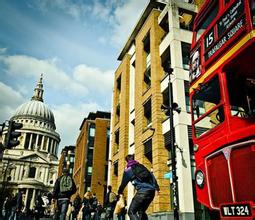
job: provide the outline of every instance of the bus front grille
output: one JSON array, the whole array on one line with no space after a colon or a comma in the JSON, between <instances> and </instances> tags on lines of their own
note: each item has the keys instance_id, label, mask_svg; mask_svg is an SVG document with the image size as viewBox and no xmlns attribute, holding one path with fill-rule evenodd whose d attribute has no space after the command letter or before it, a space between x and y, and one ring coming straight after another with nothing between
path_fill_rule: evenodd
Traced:
<instances>
[{"instance_id":1,"label":"bus front grille","mask_svg":"<svg viewBox=\"0 0 255 220\"><path fill-rule=\"evenodd\" d=\"M210 155L206 158L207 178L209 190L209 195L212 207L215 208L219 208L220 204L227 203L238 202L251 201L255 202L255 145L254 141L250 141L240 144L236 144L222 149Z\"/></svg>"}]
</instances>

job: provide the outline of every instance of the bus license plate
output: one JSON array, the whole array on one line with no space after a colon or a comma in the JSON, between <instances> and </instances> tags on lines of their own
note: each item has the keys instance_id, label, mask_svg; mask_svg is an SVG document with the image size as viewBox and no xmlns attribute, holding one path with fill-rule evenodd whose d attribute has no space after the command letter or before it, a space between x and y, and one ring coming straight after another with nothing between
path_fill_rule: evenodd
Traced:
<instances>
[{"instance_id":1,"label":"bus license plate","mask_svg":"<svg viewBox=\"0 0 255 220\"><path fill-rule=\"evenodd\" d=\"M234 216L232 217L245 216L251 216L251 209L249 204L231 204L226 205L222 205L221 208L221 213L222 217L227 217Z\"/></svg>"}]
</instances>

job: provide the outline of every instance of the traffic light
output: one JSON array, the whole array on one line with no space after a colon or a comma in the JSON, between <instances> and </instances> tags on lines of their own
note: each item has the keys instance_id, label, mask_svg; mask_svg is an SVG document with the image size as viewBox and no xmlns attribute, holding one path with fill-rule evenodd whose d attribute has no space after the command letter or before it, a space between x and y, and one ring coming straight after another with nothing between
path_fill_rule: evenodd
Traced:
<instances>
[{"instance_id":1,"label":"traffic light","mask_svg":"<svg viewBox=\"0 0 255 220\"><path fill-rule=\"evenodd\" d=\"M5 139L4 144L5 148L9 149L14 147L18 145L19 145L20 142L16 139L20 136L21 136L21 132L17 132L16 129L20 129L24 126L23 125L22 123L18 123L14 121L9 121L9 123L7 133L5 137Z\"/></svg>"}]
</instances>

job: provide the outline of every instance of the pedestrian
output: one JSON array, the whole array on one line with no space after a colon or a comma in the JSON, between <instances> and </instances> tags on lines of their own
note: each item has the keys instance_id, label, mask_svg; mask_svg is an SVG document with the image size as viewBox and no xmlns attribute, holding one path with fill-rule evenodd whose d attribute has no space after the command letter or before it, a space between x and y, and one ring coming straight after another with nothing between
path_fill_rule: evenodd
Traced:
<instances>
[{"instance_id":1,"label":"pedestrian","mask_svg":"<svg viewBox=\"0 0 255 220\"><path fill-rule=\"evenodd\" d=\"M113 218L113 215L114 211L117 201L117 195L113 192L112 191L112 186L110 185L106 188L108 188L108 191L106 195L105 207L106 209L106 218L110 220L114 219Z\"/></svg>"},{"instance_id":2,"label":"pedestrian","mask_svg":"<svg viewBox=\"0 0 255 220\"><path fill-rule=\"evenodd\" d=\"M17 200L17 194L14 195L14 193L11 198L10 207L11 205L11 212L9 218L9 220L14 220L15 216L16 216L16 212Z\"/></svg>"},{"instance_id":3,"label":"pedestrian","mask_svg":"<svg viewBox=\"0 0 255 220\"><path fill-rule=\"evenodd\" d=\"M9 220L20 219L23 206L23 200L22 196L24 193L24 191L23 190L19 190L17 194L16 192L16 195L12 197L10 207L11 205L11 213L9 219Z\"/></svg>"},{"instance_id":4,"label":"pedestrian","mask_svg":"<svg viewBox=\"0 0 255 220\"><path fill-rule=\"evenodd\" d=\"M96 216L95 220L101 220L101 215L103 212L103 207L99 201L97 203L97 209L96 207L97 212L97 216Z\"/></svg>"},{"instance_id":5,"label":"pedestrian","mask_svg":"<svg viewBox=\"0 0 255 220\"><path fill-rule=\"evenodd\" d=\"M91 219L93 220L97 220L98 218L97 208L98 200L96 196L96 193L93 193L92 196L91 212Z\"/></svg>"},{"instance_id":6,"label":"pedestrian","mask_svg":"<svg viewBox=\"0 0 255 220\"><path fill-rule=\"evenodd\" d=\"M76 191L76 186L74 181L70 175L69 174L68 169L64 168L63 170L63 174L56 180L53 191L53 195L54 202L57 202L57 214L56 219L63 220L64 220L67 212L68 206L70 202L70 198Z\"/></svg>"},{"instance_id":7,"label":"pedestrian","mask_svg":"<svg viewBox=\"0 0 255 220\"><path fill-rule=\"evenodd\" d=\"M81 199L80 195L77 193L77 195L76 195L74 200L73 202L73 206L74 210L73 208L73 214L72 212L73 219L76 219L78 214L81 207L82 202Z\"/></svg>"},{"instance_id":8,"label":"pedestrian","mask_svg":"<svg viewBox=\"0 0 255 220\"><path fill-rule=\"evenodd\" d=\"M83 220L90 220L91 218L92 206L93 200L93 196L91 192L89 191L87 191L84 195L83 201L82 204L82 209L81 207L83 214Z\"/></svg>"},{"instance_id":9,"label":"pedestrian","mask_svg":"<svg viewBox=\"0 0 255 220\"><path fill-rule=\"evenodd\" d=\"M42 197L41 197L43 201L43 205L42 206L44 209L44 215L47 217L49 217L50 213L50 203L49 199L47 195L47 193L44 193Z\"/></svg>"},{"instance_id":10,"label":"pedestrian","mask_svg":"<svg viewBox=\"0 0 255 220\"><path fill-rule=\"evenodd\" d=\"M20 219L22 214L22 210L24 206L23 199L24 190L20 189L17 195L17 199L16 212L16 216L17 218L15 219Z\"/></svg>"},{"instance_id":11,"label":"pedestrian","mask_svg":"<svg viewBox=\"0 0 255 220\"><path fill-rule=\"evenodd\" d=\"M10 215L11 215L11 211L12 207L11 200L12 199L10 195L7 195L3 204L2 211L2 215L4 219L4 220L8 220Z\"/></svg>"},{"instance_id":12,"label":"pedestrian","mask_svg":"<svg viewBox=\"0 0 255 220\"><path fill-rule=\"evenodd\" d=\"M146 211L150 204L153 200L156 192L158 195L159 191L159 187L156 180L155 176L143 165L138 162L139 161L134 160L134 155L129 154L125 158L127 163L127 167L124 171L121 184L119 187L118 192L119 195L123 194L124 189L128 183L128 181L132 183L136 190L136 194L133 198L129 207L128 214L131 220L136 220L140 219L147 220L148 218Z\"/></svg>"},{"instance_id":13,"label":"pedestrian","mask_svg":"<svg viewBox=\"0 0 255 220\"><path fill-rule=\"evenodd\" d=\"M45 208L44 207L44 203L40 193L38 193L37 197L36 195L35 204L35 211L34 209L35 213L34 213L35 215L35 220L38 220L44 216L44 212Z\"/></svg>"},{"instance_id":14,"label":"pedestrian","mask_svg":"<svg viewBox=\"0 0 255 220\"><path fill-rule=\"evenodd\" d=\"M122 195L120 195L115 208L114 213L115 214L116 214L118 220L125 220L126 210L126 201L124 195L120 194Z\"/></svg>"}]
</instances>

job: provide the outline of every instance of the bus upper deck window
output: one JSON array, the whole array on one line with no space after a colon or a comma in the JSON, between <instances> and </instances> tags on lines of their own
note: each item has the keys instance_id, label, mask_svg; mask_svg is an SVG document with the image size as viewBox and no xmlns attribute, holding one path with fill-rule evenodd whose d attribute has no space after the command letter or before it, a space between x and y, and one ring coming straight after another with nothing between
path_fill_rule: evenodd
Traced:
<instances>
[{"instance_id":1,"label":"bus upper deck window","mask_svg":"<svg viewBox=\"0 0 255 220\"><path fill-rule=\"evenodd\" d=\"M227 73L227 80L228 84L229 96L231 109L231 115L243 118L247 118L251 117L255 115L255 79L251 78L245 77L245 75L241 75L234 73Z\"/></svg>"},{"instance_id":2,"label":"bus upper deck window","mask_svg":"<svg viewBox=\"0 0 255 220\"><path fill-rule=\"evenodd\" d=\"M218 1L215 1L215 4L212 5L208 11L209 12L205 12L204 19L202 19L202 22L197 26L196 31L196 41L198 41L201 36L208 27L213 21L216 17L218 13L219 7Z\"/></svg>"},{"instance_id":3,"label":"bus upper deck window","mask_svg":"<svg viewBox=\"0 0 255 220\"><path fill-rule=\"evenodd\" d=\"M251 10L251 16L253 25L255 25L255 0L250 0L250 4L251 8L250 6Z\"/></svg>"}]
</instances>

